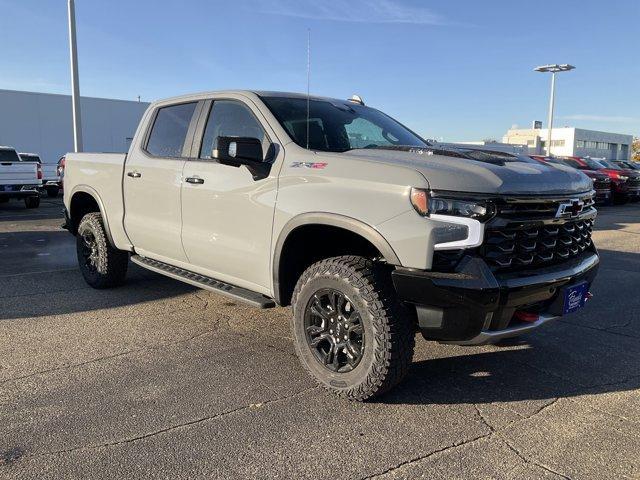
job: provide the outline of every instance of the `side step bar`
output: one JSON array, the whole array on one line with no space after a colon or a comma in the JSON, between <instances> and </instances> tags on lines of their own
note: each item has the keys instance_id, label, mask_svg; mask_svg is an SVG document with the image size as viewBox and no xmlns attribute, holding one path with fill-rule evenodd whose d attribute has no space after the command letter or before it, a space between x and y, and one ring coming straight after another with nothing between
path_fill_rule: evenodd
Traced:
<instances>
[{"instance_id":1,"label":"side step bar","mask_svg":"<svg viewBox=\"0 0 640 480\"><path fill-rule=\"evenodd\" d=\"M275 303L272 299L261 294L253 291L225 283L216 279L202 275L139 255L131 255L131 261L144 268L180 281L223 295L259 308L270 308L275 307Z\"/></svg>"}]
</instances>

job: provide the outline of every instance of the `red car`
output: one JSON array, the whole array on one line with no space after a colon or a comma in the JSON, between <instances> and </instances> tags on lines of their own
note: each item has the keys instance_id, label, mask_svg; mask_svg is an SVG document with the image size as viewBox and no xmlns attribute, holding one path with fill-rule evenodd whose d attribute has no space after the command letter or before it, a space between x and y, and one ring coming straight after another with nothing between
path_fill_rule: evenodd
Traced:
<instances>
[{"instance_id":1,"label":"red car","mask_svg":"<svg viewBox=\"0 0 640 480\"><path fill-rule=\"evenodd\" d=\"M611 204L613 197L613 183L609 175L595 170L579 168L581 172L590 177L593 181L594 189L596 193L595 201L599 204ZM564 158L547 157L535 155L531 155L530 157L540 162L545 163L558 164L578 168L577 166L569 162Z\"/></svg>"},{"instance_id":2,"label":"red car","mask_svg":"<svg viewBox=\"0 0 640 480\"><path fill-rule=\"evenodd\" d=\"M605 174L610 178L613 186L613 199L615 203L624 203L629 200L634 201L640 200L640 173L634 170L621 168L614 163L606 160L595 160L587 158L575 157L563 157L562 160L567 164L582 171L590 170Z\"/></svg>"}]
</instances>

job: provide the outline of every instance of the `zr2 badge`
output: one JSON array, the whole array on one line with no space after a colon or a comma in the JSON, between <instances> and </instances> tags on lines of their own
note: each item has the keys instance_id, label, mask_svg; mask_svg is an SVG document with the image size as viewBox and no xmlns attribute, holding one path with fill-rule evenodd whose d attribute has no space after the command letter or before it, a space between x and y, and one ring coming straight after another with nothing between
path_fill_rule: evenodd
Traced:
<instances>
[{"instance_id":1,"label":"zr2 badge","mask_svg":"<svg viewBox=\"0 0 640 480\"><path fill-rule=\"evenodd\" d=\"M302 168L319 169L323 169L328 165L327 163L313 162L294 162L290 164L291 168Z\"/></svg>"}]
</instances>

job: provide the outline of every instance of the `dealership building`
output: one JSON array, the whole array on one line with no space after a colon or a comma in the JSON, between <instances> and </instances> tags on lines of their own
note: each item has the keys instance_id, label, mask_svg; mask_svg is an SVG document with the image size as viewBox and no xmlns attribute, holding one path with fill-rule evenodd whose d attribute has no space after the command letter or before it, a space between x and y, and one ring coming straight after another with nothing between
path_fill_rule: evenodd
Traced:
<instances>
[{"instance_id":1,"label":"dealership building","mask_svg":"<svg viewBox=\"0 0 640 480\"><path fill-rule=\"evenodd\" d=\"M551 134L551 154L558 156L574 156L598 158L603 158L609 160L630 160L633 135L621 134L567 127L553 128ZM505 135L502 140L504 144L526 145L530 154L545 155L546 151L547 129L541 128L522 129L512 128Z\"/></svg>"},{"instance_id":2,"label":"dealership building","mask_svg":"<svg viewBox=\"0 0 640 480\"><path fill-rule=\"evenodd\" d=\"M72 105L70 96L54 94L7 90L0 90L0 145L12 146L20 152L39 153L44 163L56 163L61 156L73 150ZM84 150L96 152L126 152L141 118L149 104L144 102L86 97L81 97L82 134Z\"/></svg>"}]
</instances>

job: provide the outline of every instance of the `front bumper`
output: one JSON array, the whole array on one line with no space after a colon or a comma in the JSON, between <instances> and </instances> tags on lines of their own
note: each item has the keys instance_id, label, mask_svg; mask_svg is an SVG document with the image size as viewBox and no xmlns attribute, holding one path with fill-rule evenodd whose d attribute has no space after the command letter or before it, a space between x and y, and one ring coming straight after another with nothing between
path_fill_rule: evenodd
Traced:
<instances>
[{"instance_id":1,"label":"front bumper","mask_svg":"<svg viewBox=\"0 0 640 480\"><path fill-rule=\"evenodd\" d=\"M596 194L595 195L595 202L600 204L601 203L608 203L611 199L612 195L612 191L610 187L606 187L608 188L599 188L595 190Z\"/></svg>"},{"instance_id":2,"label":"front bumper","mask_svg":"<svg viewBox=\"0 0 640 480\"><path fill-rule=\"evenodd\" d=\"M415 306L420 330L425 338L449 343L476 345L487 343L533 330L561 315L563 298L559 295L562 288L585 281L590 285L596 275L599 263L598 255L594 247L578 257L559 265L528 271L522 271L499 275L494 274L481 258L469 256L462 259L454 273L442 273L398 268L393 273L393 281L397 294L402 301ZM515 314L522 311L535 314L535 321L520 321Z\"/></svg>"}]
</instances>

